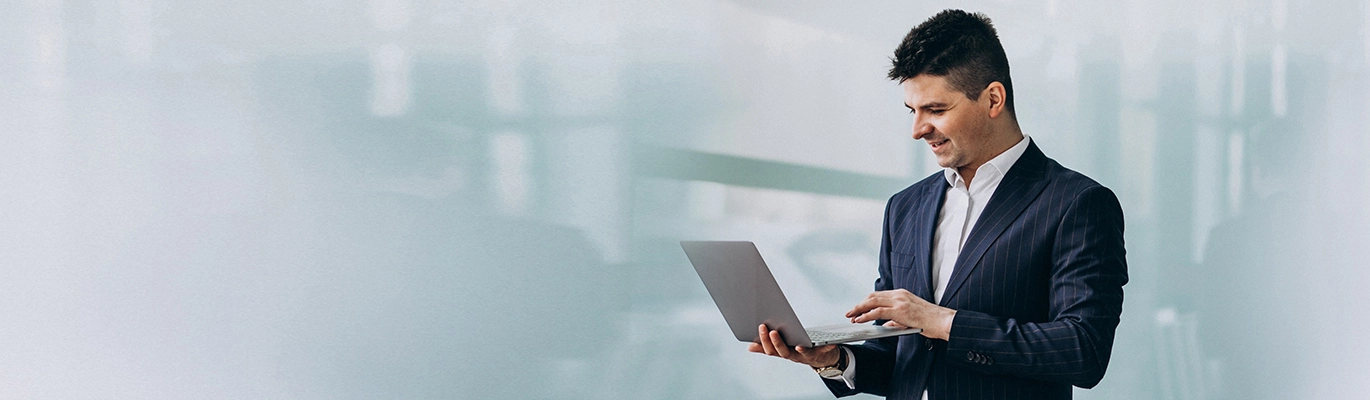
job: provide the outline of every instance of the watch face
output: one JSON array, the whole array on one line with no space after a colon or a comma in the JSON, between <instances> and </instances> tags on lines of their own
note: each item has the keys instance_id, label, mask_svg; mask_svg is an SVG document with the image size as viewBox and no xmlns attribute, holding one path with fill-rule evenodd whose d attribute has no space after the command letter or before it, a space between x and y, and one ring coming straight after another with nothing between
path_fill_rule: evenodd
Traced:
<instances>
[{"instance_id":1,"label":"watch face","mask_svg":"<svg viewBox=\"0 0 1370 400\"><path fill-rule=\"evenodd\" d=\"M821 370L819 373L819 375L825 378L835 378L839 377L843 375L843 371L831 367Z\"/></svg>"}]
</instances>

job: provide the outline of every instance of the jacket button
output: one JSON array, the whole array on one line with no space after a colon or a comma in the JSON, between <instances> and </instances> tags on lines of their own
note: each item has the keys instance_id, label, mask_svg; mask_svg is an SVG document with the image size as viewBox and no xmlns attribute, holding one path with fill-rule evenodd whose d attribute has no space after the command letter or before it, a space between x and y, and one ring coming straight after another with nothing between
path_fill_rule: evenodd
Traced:
<instances>
[{"instance_id":1,"label":"jacket button","mask_svg":"<svg viewBox=\"0 0 1370 400\"><path fill-rule=\"evenodd\" d=\"M985 365L993 365L994 362L992 358L988 357L986 357Z\"/></svg>"},{"instance_id":2,"label":"jacket button","mask_svg":"<svg viewBox=\"0 0 1370 400\"><path fill-rule=\"evenodd\" d=\"M975 354L972 352L968 352L967 355L967 360L970 361L974 361L975 359Z\"/></svg>"},{"instance_id":3,"label":"jacket button","mask_svg":"<svg viewBox=\"0 0 1370 400\"><path fill-rule=\"evenodd\" d=\"M933 350L934 348L934 344L932 340L930 339L925 339L925 348L928 350Z\"/></svg>"}]
</instances>

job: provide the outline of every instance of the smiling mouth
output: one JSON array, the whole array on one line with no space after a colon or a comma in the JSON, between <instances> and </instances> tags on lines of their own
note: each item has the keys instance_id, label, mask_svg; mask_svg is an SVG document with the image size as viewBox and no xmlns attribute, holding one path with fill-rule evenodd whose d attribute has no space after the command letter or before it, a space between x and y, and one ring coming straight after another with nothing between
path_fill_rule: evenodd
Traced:
<instances>
[{"instance_id":1,"label":"smiling mouth","mask_svg":"<svg viewBox=\"0 0 1370 400\"><path fill-rule=\"evenodd\" d=\"M934 150L939 148L943 145L950 141L948 140L950 139L943 139L939 141L930 141L928 142L929 144Z\"/></svg>"}]
</instances>

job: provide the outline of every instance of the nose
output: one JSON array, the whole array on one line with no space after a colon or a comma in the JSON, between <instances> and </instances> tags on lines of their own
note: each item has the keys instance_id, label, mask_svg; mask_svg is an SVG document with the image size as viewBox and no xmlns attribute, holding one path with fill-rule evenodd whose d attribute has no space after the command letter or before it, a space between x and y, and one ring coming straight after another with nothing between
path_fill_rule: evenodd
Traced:
<instances>
[{"instance_id":1,"label":"nose","mask_svg":"<svg viewBox=\"0 0 1370 400\"><path fill-rule=\"evenodd\" d=\"M915 117L912 126L912 138L916 140L921 140L925 136L932 132L932 126L931 124L921 120L921 118Z\"/></svg>"}]
</instances>

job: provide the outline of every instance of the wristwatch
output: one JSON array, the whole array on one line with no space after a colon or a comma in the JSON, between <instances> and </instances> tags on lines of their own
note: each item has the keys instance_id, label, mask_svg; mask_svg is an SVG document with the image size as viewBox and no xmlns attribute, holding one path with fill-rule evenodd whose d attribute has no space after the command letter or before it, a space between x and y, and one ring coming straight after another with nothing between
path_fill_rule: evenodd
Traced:
<instances>
[{"instance_id":1,"label":"wristwatch","mask_svg":"<svg viewBox=\"0 0 1370 400\"><path fill-rule=\"evenodd\" d=\"M842 376L847 366L847 351L840 347L837 349L839 352L839 358L836 364L830 366L818 367L812 367L822 378L835 379Z\"/></svg>"}]
</instances>

